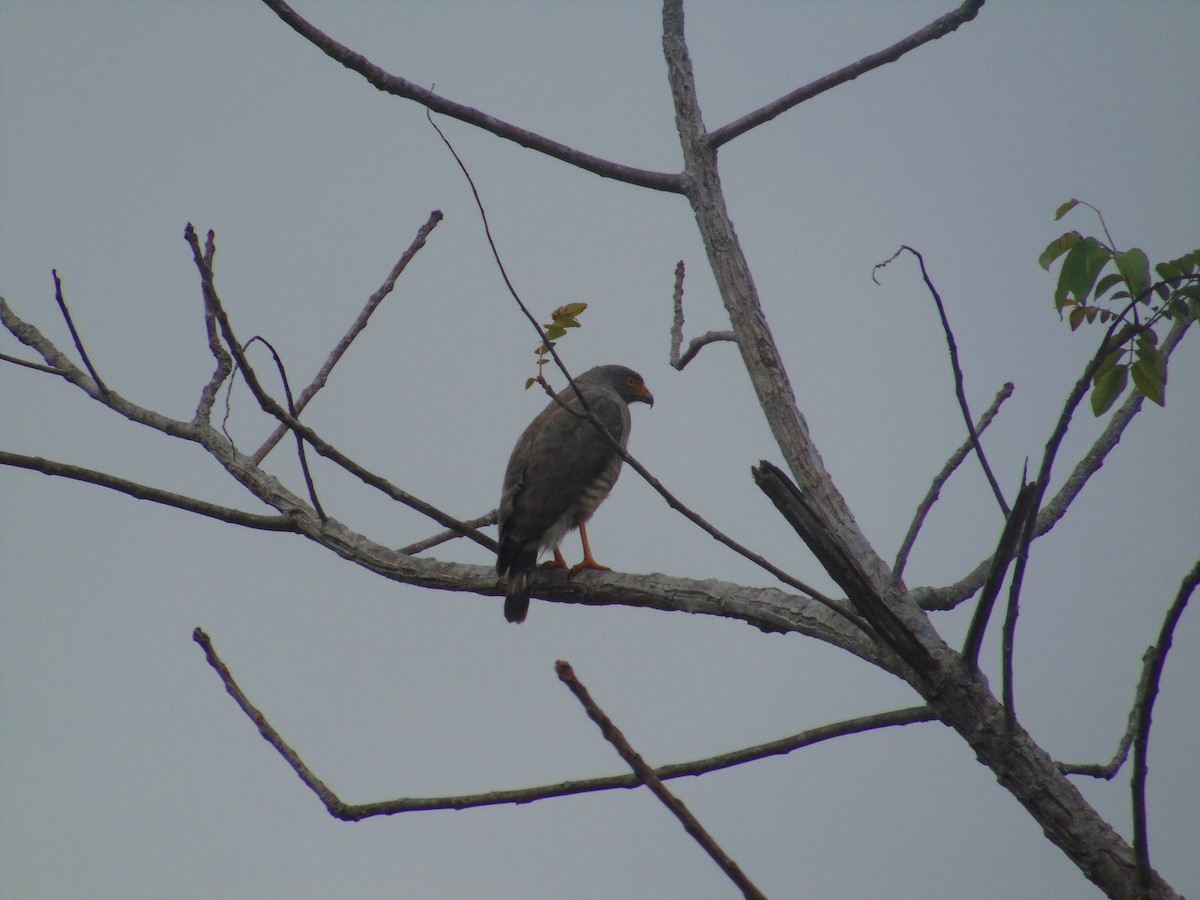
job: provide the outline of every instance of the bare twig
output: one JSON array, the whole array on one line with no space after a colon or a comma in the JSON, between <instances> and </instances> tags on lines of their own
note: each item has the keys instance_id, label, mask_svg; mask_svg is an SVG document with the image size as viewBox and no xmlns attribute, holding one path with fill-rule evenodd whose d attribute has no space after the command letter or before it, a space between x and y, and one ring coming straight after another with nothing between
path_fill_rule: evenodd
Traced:
<instances>
[{"instance_id":1,"label":"bare twig","mask_svg":"<svg viewBox=\"0 0 1200 900\"><path fill-rule=\"evenodd\" d=\"M970 623L962 652L964 660L969 668L977 670L979 654L983 638L993 607L1009 565L1017 548L1022 530L1029 521L1029 512L1035 489L1033 483L1025 483L1023 474L1023 485L1017 496L1013 510L1009 513L996 550L992 558L992 566Z\"/></svg>"},{"instance_id":2,"label":"bare twig","mask_svg":"<svg viewBox=\"0 0 1200 900\"><path fill-rule=\"evenodd\" d=\"M1108 455L1118 444L1125 430L1143 406L1144 396L1139 392L1132 392L1110 417L1107 425L1089 449L1079 460L1061 487L1051 500L1043 505L1038 515L1034 538L1039 537L1050 531L1065 514L1069 507L1091 478L1104 464ZM914 589L913 594L923 608L929 610L951 609L974 594L984 584L993 561L990 557L981 562L969 573L956 583L940 588L926 587ZM1160 351L1165 366L1193 322L1190 318L1181 318L1174 323L1162 340Z\"/></svg>"},{"instance_id":3,"label":"bare twig","mask_svg":"<svg viewBox=\"0 0 1200 900\"><path fill-rule=\"evenodd\" d=\"M598 175L631 184L656 190L678 193L683 192L683 178L678 174L638 169L590 155L472 108L441 97L431 91L389 73L327 35L308 22L282 0L262 0L286 24L332 59L361 75L376 88L392 95L417 102L431 111L451 117L483 129L500 137Z\"/></svg>"},{"instance_id":4,"label":"bare twig","mask_svg":"<svg viewBox=\"0 0 1200 900\"><path fill-rule=\"evenodd\" d=\"M1004 517L1008 518L1009 508L984 452L966 399L963 374L959 361L956 342L940 295L927 272L923 255L909 245L902 245L890 259L876 265L871 277L877 282L874 272L885 266L906 250L917 258L923 279L935 303L948 347L953 374L955 391L967 430L979 461Z\"/></svg>"},{"instance_id":5,"label":"bare twig","mask_svg":"<svg viewBox=\"0 0 1200 900\"><path fill-rule=\"evenodd\" d=\"M61 370L53 367L25 360L2 353L0 353L0 361L11 363L23 367L50 374L58 375L62 374Z\"/></svg>"},{"instance_id":6,"label":"bare twig","mask_svg":"<svg viewBox=\"0 0 1200 900\"><path fill-rule=\"evenodd\" d=\"M512 803L521 804L557 797L616 789L635 789L643 784L637 775L630 773L569 781L532 787L475 794L434 797L399 798L362 804L347 804L310 773L311 780L302 778L305 784L317 794L332 815L342 819L355 821L378 816L444 809L463 809ZM784 738L713 756L655 768L655 774L663 780L697 776L774 756L785 755L800 749L837 738L889 727L936 721L936 714L926 706L915 706L856 718L812 728ZM204 650L209 663L248 717L257 725L264 722L269 731L262 734L290 764L300 757L266 721L265 716L248 699L216 652L208 636L197 628L192 637Z\"/></svg>"},{"instance_id":7,"label":"bare twig","mask_svg":"<svg viewBox=\"0 0 1200 900\"><path fill-rule=\"evenodd\" d=\"M75 345L86 368L102 394L107 394L109 391L90 360L66 303L63 295L61 282L56 269L52 269L52 275L55 287L55 298Z\"/></svg>"},{"instance_id":8,"label":"bare twig","mask_svg":"<svg viewBox=\"0 0 1200 900\"><path fill-rule=\"evenodd\" d=\"M434 210L419 231L411 244L395 264L379 288L371 295L353 323L330 353L311 383L303 389L295 401L294 415L298 416L308 403L326 384L333 369L357 337L366 327L372 314L394 288L396 282L414 256L425 244L429 235L443 217L442 211ZM257 463L261 463L288 430L281 423L251 457Z\"/></svg>"},{"instance_id":9,"label":"bare twig","mask_svg":"<svg viewBox=\"0 0 1200 900\"><path fill-rule=\"evenodd\" d=\"M710 331L701 336L692 339L686 351L681 354L684 321L683 306L683 285L685 270L684 260L679 260L675 270L675 283L673 295L673 307L674 313L671 333L670 364L677 370L682 371L704 346L711 343L723 341L736 342L736 337L732 331Z\"/></svg>"},{"instance_id":10,"label":"bare twig","mask_svg":"<svg viewBox=\"0 0 1200 900\"><path fill-rule=\"evenodd\" d=\"M1003 626L1001 655L1002 675L1002 696L1004 712L1005 733L1010 734L1015 730L1016 717L1015 710L1014 671L1015 629L1019 611L1019 600L1024 573L1027 566L1033 531L1036 521L1038 500L1041 493L1037 484L1029 485L1023 483L1022 494L1030 505L1019 519L1015 517L1017 527L1016 557ZM979 618L986 624L986 617ZM979 634L982 639L982 625Z\"/></svg>"},{"instance_id":11,"label":"bare twig","mask_svg":"<svg viewBox=\"0 0 1200 900\"><path fill-rule=\"evenodd\" d=\"M925 519L940 495L941 489L974 446L973 438L969 438L954 452L940 472L934 478L926 495L918 506L913 520L897 554L893 569L898 579L902 576L909 555ZM1003 403L1013 394L1014 386L1010 381L998 392L991 405L980 418L975 427L976 435L980 434L987 429Z\"/></svg>"},{"instance_id":12,"label":"bare twig","mask_svg":"<svg viewBox=\"0 0 1200 900\"><path fill-rule=\"evenodd\" d=\"M961 6L895 44L808 84L712 132L707 139L713 149L774 118L795 106L841 84L852 80L869 71L894 61L917 47L950 33L976 16L985 0L967 0Z\"/></svg>"},{"instance_id":13,"label":"bare twig","mask_svg":"<svg viewBox=\"0 0 1200 900\"><path fill-rule=\"evenodd\" d=\"M243 353L256 341L262 343L272 355L281 380L288 406L288 412L294 418L299 415L285 366L278 352L271 342L259 335L254 335L242 347ZM309 466L303 440L297 433L295 437L298 457L310 501L321 520L325 521L328 517L319 501Z\"/></svg>"},{"instance_id":14,"label":"bare twig","mask_svg":"<svg viewBox=\"0 0 1200 900\"><path fill-rule=\"evenodd\" d=\"M589 716L637 776L679 820L687 833L695 839L747 898L767 899L742 871L738 865L717 843L688 809L684 803L668 790L661 780L592 698L584 685L578 680L569 664L561 659L555 666L558 676L580 702Z\"/></svg>"},{"instance_id":15,"label":"bare twig","mask_svg":"<svg viewBox=\"0 0 1200 900\"><path fill-rule=\"evenodd\" d=\"M1167 613L1160 631L1158 643L1147 650L1146 663L1149 674L1144 702L1140 704L1137 731L1134 741L1134 769L1131 781L1133 813L1133 845L1138 868L1138 879L1142 888L1148 889L1153 881L1149 858L1145 793L1147 770L1147 751L1153 707L1158 691L1166 656L1172 645L1174 631L1200 579L1200 560L1183 580L1174 602Z\"/></svg>"},{"instance_id":16,"label":"bare twig","mask_svg":"<svg viewBox=\"0 0 1200 900\"><path fill-rule=\"evenodd\" d=\"M408 555L414 555L454 539L464 537L461 533L451 530L447 530L401 548L398 552ZM472 528L478 528L497 523L498 510L494 509L485 515L469 520L464 520L464 524Z\"/></svg>"},{"instance_id":17,"label":"bare twig","mask_svg":"<svg viewBox=\"0 0 1200 900\"><path fill-rule=\"evenodd\" d=\"M47 459L0 451L0 465L7 465L105 487L141 500L146 500L194 513L228 523L261 530L295 532L300 530L293 519L285 515L262 515L250 513L137 483L105 473Z\"/></svg>"}]
</instances>

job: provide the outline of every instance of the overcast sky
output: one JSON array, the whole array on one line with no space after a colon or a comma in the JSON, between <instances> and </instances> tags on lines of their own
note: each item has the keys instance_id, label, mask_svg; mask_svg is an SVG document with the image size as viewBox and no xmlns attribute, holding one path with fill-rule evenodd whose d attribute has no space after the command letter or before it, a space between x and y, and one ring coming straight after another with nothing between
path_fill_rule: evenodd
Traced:
<instances>
[{"instance_id":1,"label":"overcast sky","mask_svg":"<svg viewBox=\"0 0 1200 900\"><path fill-rule=\"evenodd\" d=\"M563 657L651 763L687 760L917 701L905 685L822 643L702 617L535 602L524 626L505 624L499 598L429 593L374 577L299 537L249 532L66 480L0 469L0 896L16 898L732 897L735 889L646 790L343 823L331 819L228 698L190 637L202 625L246 690L319 776L348 802L501 789L623 771L620 761L553 674ZM0 5L0 295L66 351L72 344L55 306L50 271L56 267L92 359L109 386L135 402L186 419L212 369L184 224L217 231L217 285L241 335L268 336L304 384L434 208L446 217L306 415L315 429L363 464L463 519L494 508L511 443L545 399L523 389L537 341L502 288L465 181L417 106L383 95L315 50L255 0L197 4L17 2ZM1060 325L1036 254L1063 229L1098 230L1085 209L1056 224L1053 209L1073 196L1101 207L1116 242L1168 259L1200 245L1198 3L992 3L960 31L806 104L722 149L721 174L732 214L815 441L865 533L890 560L930 480L963 437L942 336L912 260L897 261L872 284L871 269L905 242L922 250L955 326L971 405L980 412L1006 380L1017 387L985 441L1002 485L1013 492L1027 457L1034 467L1063 401L1099 336ZM597 178L452 121L442 123L481 191L510 277L539 316L567 301L588 301L583 328L559 345L573 370L619 361L643 373L657 404L633 409L632 451L688 504L801 579L830 584L748 475L758 459L780 460L733 347L714 344L681 374L667 365L673 266L687 261L687 334L728 327L686 201ZM927 723L849 738L672 786L770 897L1092 898L1099 895L953 732ZM1197 551L1200 356L1194 333L1172 362L1166 409L1146 408L1066 520L1035 546L1018 629L1017 712L1057 760L1108 761L1122 732L1144 652ZM578 148L635 166L676 171L679 160L655 3L310 3L297 5L316 25L394 73ZM688 3L687 28L704 116L710 129L916 30L952 3ZM118 418L48 374L0 366L0 448L74 463L259 512L205 454ZM1155 715L1149 790L1152 862L1183 894L1198 894L1200 620L1190 608L1176 637ZM597 557L614 568L771 586L770 577L711 542L627 471L589 530ZM977 467L968 463L944 491L905 572L909 586L950 584L987 556L1003 524ZM321 498L333 516L376 541L398 547L439 529L318 463ZM1112 783L1077 782L1119 832L1129 836L1128 768ZM269 428L237 389L229 429L242 448L254 448ZM1101 427L1083 410L1062 449L1060 480ZM488 564L483 549L459 541L434 551L443 559ZM934 618L947 640L960 641L969 609ZM283 447L269 461L290 487L301 483ZM983 661L998 686L994 635ZM33 358L5 333L0 352Z\"/></svg>"}]
</instances>

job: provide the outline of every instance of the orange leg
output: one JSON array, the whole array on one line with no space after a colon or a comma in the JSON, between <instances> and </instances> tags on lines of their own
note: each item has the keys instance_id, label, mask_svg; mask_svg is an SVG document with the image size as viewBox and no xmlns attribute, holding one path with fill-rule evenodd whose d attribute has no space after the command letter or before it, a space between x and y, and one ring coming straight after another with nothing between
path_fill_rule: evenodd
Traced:
<instances>
[{"instance_id":1,"label":"orange leg","mask_svg":"<svg viewBox=\"0 0 1200 900\"><path fill-rule=\"evenodd\" d=\"M556 545L553 549L554 554L554 558L544 563L542 569L567 569L567 564L558 547Z\"/></svg>"},{"instance_id":2,"label":"orange leg","mask_svg":"<svg viewBox=\"0 0 1200 900\"><path fill-rule=\"evenodd\" d=\"M584 559L579 563L571 568L572 573L585 569L591 569L603 571L611 571L611 568L597 563L593 558L587 537L585 525L582 523L578 526L584 553Z\"/></svg>"}]
</instances>

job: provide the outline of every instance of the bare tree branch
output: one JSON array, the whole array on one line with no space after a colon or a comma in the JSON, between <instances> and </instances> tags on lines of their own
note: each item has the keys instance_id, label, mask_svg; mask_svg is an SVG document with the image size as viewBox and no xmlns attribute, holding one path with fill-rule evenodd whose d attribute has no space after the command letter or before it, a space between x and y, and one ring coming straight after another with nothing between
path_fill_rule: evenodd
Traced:
<instances>
[{"instance_id":1,"label":"bare tree branch","mask_svg":"<svg viewBox=\"0 0 1200 900\"><path fill-rule=\"evenodd\" d=\"M408 545L398 551L406 555L414 555L454 539L464 537L461 533L451 530L445 530L420 541ZM498 510L494 509L485 515L469 520L464 520L464 524L474 529L497 523Z\"/></svg>"},{"instance_id":2,"label":"bare tree branch","mask_svg":"<svg viewBox=\"0 0 1200 900\"><path fill-rule=\"evenodd\" d=\"M392 291L396 282L414 256L425 244L430 233L443 218L442 211L434 210L407 249L392 268L379 289L372 294L350 327L330 353L311 383L296 397L294 414L297 418L311 399L325 386L332 371L353 342L366 327L373 312ZM251 457L256 462L261 462L289 429L281 423Z\"/></svg>"},{"instance_id":3,"label":"bare tree branch","mask_svg":"<svg viewBox=\"0 0 1200 900\"><path fill-rule=\"evenodd\" d=\"M921 45L949 34L965 23L975 18L985 0L966 0L961 6L900 41L794 91L712 132L708 137L708 143L715 149L799 104L843 83L853 80L871 70L892 62Z\"/></svg>"},{"instance_id":4,"label":"bare tree branch","mask_svg":"<svg viewBox=\"0 0 1200 900\"><path fill-rule=\"evenodd\" d=\"M976 430L965 393L964 377L959 360L957 346L940 294L929 277L922 254L910 246L903 245L890 259L875 266L872 277L878 284L875 273L893 260L902 252L906 250L917 258L923 279L935 303L948 347L953 372L955 392L966 427L978 459L1003 515L1007 520L1009 508L984 452Z\"/></svg>"},{"instance_id":5,"label":"bare tree branch","mask_svg":"<svg viewBox=\"0 0 1200 900\"><path fill-rule=\"evenodd\" d=\"M925 519L940 495L940 490L972 449L975 441L969 436L967 440L951 456L943 468L935 477L926 495L918 506L913 520L897 554L893 569L897 578L901 578L909 555ZM975 427L976 436L987 429L1003 403L1012 395L1015 386L1008 381L997 394L989 408L983 413Z\"/></svg>"},{"instance_id":6,"label":"bare tree branch","mask_svg":"<svg viewBox=\"0 0 1200 900\"><path fill-rule=\"evenodd\" d=\"M673 307L674 313L671 331L670 363L677 371L682 371L704 346L711 343L724 341L737 342L733 331L708 331L703 335L692 339L685 353L680 354L683 337L684 316L683 311L683 285L685 270L684 260L679 260L675 270L675 283L673 295Z\"/></svg>"},{"instance_id":7,"label":"bare tree branch","mask_svg":"<svg viewBox=\"0 0 1200 900\"><path fill-rule=\"evenodd\" d=\"M556 671L561 681L568 687L603 734L638 777L679 820L688 834L706 851L728 877L742 892L744 896L753 900L767 899L742 871L736 862L723 850L681 800L671 793L611 720L595 702L586 688L576 677L570 664L560 659L556 664Z\"/></svg>"},{"instance_id":8,"label":"bare tree branch","mask_svg":"<svg viewBox=\"0 0 1200 900\"><path fill-rule=\"evenodd\" d=\"M4 353L0 353L0 361L11 363L23 367L49 374L58 375L62 374L60 370L52 367L18 358Z\"/></svg>"},{"instance_id":9,"label":"bare tree branch","mask_svg":"<svg viewBox=\"0 0 1200 900\"><path fill-rule=\"evenodd\" d=\"M1145 792L1148 744L1153 710L1166 657L1172 645L1174 631L1200 579L1200 560L1183 580L1174 602L1168 611L1161 628L1157 644L1148 649L1145 661L1149 675L1144 700L1139 707L1138 726L1134 741L1134 768L1131 784L1133 811L1133 845L1137 861L1139 886L1148 891L1152 885L1153 875L1149 857Z\"/></svg>"},{"instance_id":10,"label":"bare tree branch","mask_svg":"<svg viewBox=\"0 0 1200 900\"><path fill-rule=\"evenodd\" d=\"M56 268L52 273L55 289L55 299L71 335L73 341L85 366L101 392L107 393L108 389L98 374L83 344L63 295L62 286Z\"/></svg>"},{"instance_id":11,"label":"bare tree branch","mask_svg":"<svg viewBox=\"0 0 1200 900\"><path fill-rule=\"evenodd\" d=\"M1118 444L1125 430L1142 407L1144 398L1139 392L1132 392L1111 416L1105 428L1089 449L1079 460L1063 485L1049 502L1045 503L1039 511L1034 534L1035 539L1049 532L1059 521L1090 479L1104 464L1108 455ZM930 610L950 610L974 594L984 584L993 561L990 557L980 562L973 570L957 582L944 587L919 587L910 592L923 609ZM1160 351L1165 366L1193 321L1183 317L1173 324L1162 341Z\"/></svg>"},{"instance_id":12,"label":"bare tree branch","mask_svg":"<svg viewBox=\"0 0 1200 900\"><path fill-rule=\"evenodd\" d=\"M327 35L308 22L282 0L263 0L264 4L279 16L286 24L332 59L361 75L376 88L392 95L417 102L429 110L474 125L500 137L603 177L660 191L683 193L683 180L681 175L634 168L590 155L472 108L441 97L431 91L389 73Z\"/></svg>"},{"instance_id":13,"label":"bare tree branch","mask_svg":"<svg viewBox=\"0 0 1200 900\"><path fill-rule=\"evenodd\" d=\"M26 456L0 450L0 465L6 465L105 487L141 500L147 500L232 524L255 529L299 533L299 528L289 516L254 514L134 482L105 473L43 458Z\"/></svg>"},{"instance_id":14,"label":"bare tree branch","mask_svg":"<svg viewBox=\"0 0 1200 900\"><path fill-rule=\"evenodd\" d=\"M269 723L263 713L249 700L216 652L208 635L198 627L193 633L193 640L203 648L208 662L243 711L259 729L264 738L284 757L305 783L323 802L331 815L349 822L372 817L444 809L462 809L511 803L522 804L544 799L606 790L639 788L643 782L634 774L597 777L517 789L474 794L418 798L403 798L359 804L347 804L306 768L296 752ZM665 780L700 775L791 752L836 738L889 727L936 721L936 715L925 705L859 717L806 730L788 737L705 758L657 767L654 771L658 778Z\"/></svg>"}]
</instances>

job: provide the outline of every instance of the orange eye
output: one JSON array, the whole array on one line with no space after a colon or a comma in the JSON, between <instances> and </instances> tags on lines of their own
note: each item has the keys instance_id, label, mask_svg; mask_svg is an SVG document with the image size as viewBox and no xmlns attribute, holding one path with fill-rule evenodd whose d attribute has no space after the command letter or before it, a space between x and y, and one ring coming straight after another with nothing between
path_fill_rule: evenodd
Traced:
<instances>
[{"instance_id":1,"label":"orange eye","mask_svg":"<svg viewBox=\"0 0 1200 900\"><path fill-rule=\"evenodd\" d=\"M636 386L636 379L632 377L627 377L627 385L631 387Z\"/></svg>"}]
</instances>

